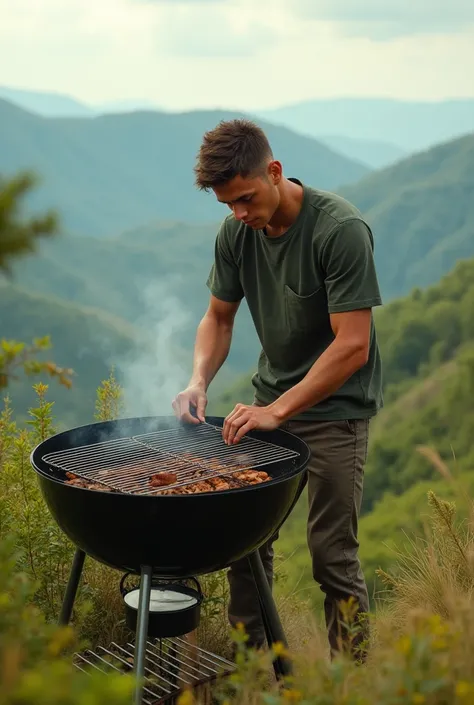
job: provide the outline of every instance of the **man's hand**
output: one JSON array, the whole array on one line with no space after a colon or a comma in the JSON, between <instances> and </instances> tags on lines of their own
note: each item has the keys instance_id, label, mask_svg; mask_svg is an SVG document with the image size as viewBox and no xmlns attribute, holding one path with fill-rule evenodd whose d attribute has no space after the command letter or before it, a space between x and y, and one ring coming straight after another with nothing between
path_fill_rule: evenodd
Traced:
<instances>
[{"instance_id":1,"label":"man's hand","mask_svg":"<svg viewBox=\"0 0 474 705\"><path fill-rule=\"evenodd\" d=\"M176 396L172 403L172 406L178 419L190 423L197 424L201 422L205 422L205 409L207 405L207 395L204 387L200 385L190 385ZM195 406L197 418L191 414L190 406Z\"/></svg>"},{"instance_id":2,"label":"man's hand","mask_svg":"<svg viewBox=\"0 0 474 705\"><path fill-rule=\"evenodd\" d=\"M281 422L279 418L269 406L263 407L252 405L237 404L232 412L226 418L223 425L223 438L225 443L229 445L237 443L248 432L255 429L267 431L277 429Z\"/></svg>"}]
</instances>

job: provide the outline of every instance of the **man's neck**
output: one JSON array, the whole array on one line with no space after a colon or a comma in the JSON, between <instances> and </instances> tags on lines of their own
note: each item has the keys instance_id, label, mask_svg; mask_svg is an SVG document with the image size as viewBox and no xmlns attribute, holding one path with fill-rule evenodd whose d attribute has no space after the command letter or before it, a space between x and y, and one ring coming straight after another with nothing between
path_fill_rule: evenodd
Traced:
<instances>
[{"instance_id":1,"label":"man's neck","mask_svg":"<svg viewBox=\"0 0 474 705\"><path fill-rule=\"evenodd\" d=\"M299 184L284 178L280 185L280 203L275 213L265 228L266 232L269 237L277 237L285 233L296 220L301 209L304 194L302 186Z\"/></svg>"}]
</instances>

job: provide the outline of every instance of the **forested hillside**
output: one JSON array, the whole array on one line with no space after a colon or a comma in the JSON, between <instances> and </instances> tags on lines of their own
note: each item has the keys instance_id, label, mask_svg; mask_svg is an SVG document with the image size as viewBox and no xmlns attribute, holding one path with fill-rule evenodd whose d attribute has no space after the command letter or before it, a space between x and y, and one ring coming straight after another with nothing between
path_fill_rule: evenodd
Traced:
<instances>
[{"instance_id":1,"label":"forested hillside","mask_svg":"<svg viewBox=\"0 0 474 705\"><path fill-rule=\"evenodd\" d=\"M64 237L43 244L38 255L19 260L14 269L15 281L25 289L61 298L66 302L87 306L94 306L125 319L143 329L156 328L167 318L171 309L175 314L172 337L175 345L187 350L192 348L197 324L206 309L209 297L206 281L212 261L213 248L218 222L196 227L177 222L173 223L159 223L125 232L119 237L111 239ZM247 306L244 302L238 315L232 351L226 366L229 375L239 375L252 365L258 352L257 339L250 322Z\"/></svg>"},{"instance_id":2,"label":"forested hillside","mask_svg":"<svg viewBox=\"0 0 474 705\"><path fill-rule=\"evenodd\" d=\"M474 133L450 142L442 144L370 175L355 185L343 189L342 194L354 203L365 215L374 231L376 261L385 299L404 294L415 286L425 286L435 283L461 259L474 256Z\"/></svg>"},{"instance_id":3,"label":"forested hillside","mask_svg":"<svg viewBox=\"0 0 474 705\"><path fill-rule=\"evenodd\" d=\"M8 175L22 168L33 169L41 175L42 185L31 202L37 207L53 206L59 210L66 229L80 235L114 235L119 232L156 219L176 219L197 224L219 218L226 212L212 195L201 193L195 188L193 168L203 133L223 119L228 119L235 114L212 111L202 111L174 114L154 112L142 112L86 118L45 119L27 112L4 100L0 100L0 152L1 158L0 169ZM299 135L288 129L262 122L276 153L283 162L287 173L329 189L353 182L369 172L367 167L346 158L313 139Z\"/></svg>"},{"instance_id":4,"label":"forested hillside","mask_svg":"<svg viewBox=\"0 0 474 705\"><path fill-rule=\"evenodd\" d=\"M5 283L0 285L0 306L1 338L27 341L50 334L53 347L51 354L57 364L75 370L70 390L50 382L55 391L51 395L55 401L54 411L60 426L66 428L75 424L86 423L93 420L95 391L100 382L107 377L114 362L129 355L135 344L136 330L129 324L100 310L67 304L60 300L24 291L17 287ZM12 382L8 391L16 412L21 416L34 400L33 381L20 374L19 382Z\"/></svg>"}]
</instances>

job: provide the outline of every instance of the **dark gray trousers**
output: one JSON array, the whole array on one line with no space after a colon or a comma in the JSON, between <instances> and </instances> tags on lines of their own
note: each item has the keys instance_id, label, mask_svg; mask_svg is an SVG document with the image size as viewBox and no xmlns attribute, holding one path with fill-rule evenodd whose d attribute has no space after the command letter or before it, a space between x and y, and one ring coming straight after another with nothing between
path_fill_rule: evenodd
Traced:
<instances>
[{"instance_id":1,"label":"dark gray trousers","mask_svg":"<svg viewBox=\"0 0 474 705\"><path fill-rule=\"evenodd\" d=\"M364 658L364 642L368 635L367 623L363 615L369 611L368 594L358 555L358 519L362 500L364 467L366 462L368 441L368 420L344 420L340 421L290 421L282 427L303 439L311 448L311 458L307 468L306 479L308 491L307 541L312 562L313 577L325 595L324 608L329 643L332 655L342 647L346 637L341 621L338 603L352 596L358 604L359 635L353 640L352 648L358 651L357 658ZM240 622L245 626L250 646L264 646L265 636L258 599L247 559L232 564L228 572L230 590L229 621L234 626ZM278 535L259 549L269 584L273 583L273 545Z\"/></svg>"}]
</instances>

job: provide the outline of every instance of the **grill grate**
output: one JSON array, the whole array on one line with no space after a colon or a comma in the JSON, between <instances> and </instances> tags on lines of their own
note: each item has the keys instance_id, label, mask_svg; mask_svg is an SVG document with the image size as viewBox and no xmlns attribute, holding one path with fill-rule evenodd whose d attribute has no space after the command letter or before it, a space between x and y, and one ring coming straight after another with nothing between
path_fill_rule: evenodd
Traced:
<instances>
[{"instance_id":1,"label":"grill grate","mask_svg":"<svg viewBox=\"0 0 474 705\"><path fill-rule=\"evenodd\" d=\"M44 456L43 460L49 464L91 482L101 483L117 491L138 494L158 494L163 491L185 486L205 480L247 470L260 468L269 464L298 457L298 452L244 435L238 444L231 446L224 445L221 428L207 424L193 427L185 426L106 441L51 453ZM158 472L173 472L177 478L175 483L156 488L150 487L148 483L151 475Z\"/></svg>"},{"instance_id":2,"label":"grill grate","mask_svg":"<svg viewBox=\"0 0 474 705\"><path fill-rule=\"evenodd\" d=\"M197 688L230 674L235 668L234 664L199 647L191 644L180 638L158 640L156 643L146 642L145 680L142 701L143 705L158 705L172 700L185 688ZM99 646L95 652L90 650L74 655L74 666L87 674L92 669L108 674L115 672L126 673L133 673L134 645L129 642L123 647L113 642L107 648Z\"/></svg>"}]
</instances>

